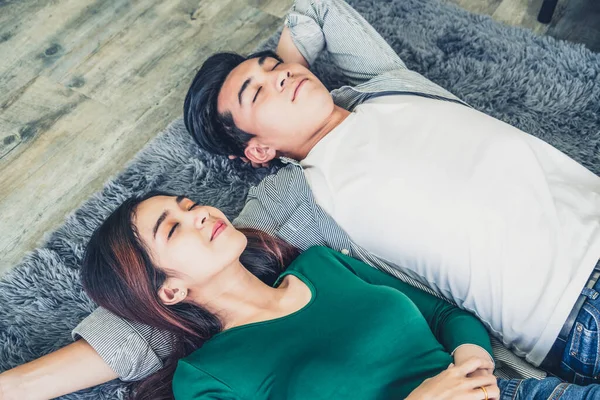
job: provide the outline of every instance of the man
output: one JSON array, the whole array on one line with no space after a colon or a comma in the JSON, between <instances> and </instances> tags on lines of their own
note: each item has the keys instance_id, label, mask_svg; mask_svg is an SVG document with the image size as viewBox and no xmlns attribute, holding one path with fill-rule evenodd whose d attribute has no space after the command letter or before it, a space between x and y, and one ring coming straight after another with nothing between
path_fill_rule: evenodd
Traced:
<instances>
[{"instance_id":1,"label":"man","mask_svg":"<svg viewBox=\"0 0 600 400\"><path fill-rule=\"evenodd\" d=\"M302 249L323 244L355 257L419 286L421 282L480 316L499 338L533 363L562 361L562 352L553 345L561 330L567 330L565 352L580 343L570 335L569 314L583 323L579 310L593 308L590 300L585 307L575 304L600 254L598 231L598 178L551 147L511 127L475 111L447 91L407 68L387 44L356 12L340 0L298 2L287 20L277 54L265 53L247 59L233 54L209 58L193 83L186 101L185 123L201 146L217 153L246 157L258 166L282 155L298 159L251 190L246 206L234 223L239 227L254 227L279 236ZM159 369L169 350L167 338L158 331L121 320L100 308L74 331L88 342L81 341L39 361L34 376L57 377L64 383L53 395L106 381L110 376L135 381ZM325 46L336 64L354 84L329 93L307 68ZM66 383L57 368L77 358L89 360L94 377L84 371ZM583 291L592 298L594 290Z\"/></svg>"},{"instance_id":2,"label":"man","mask_svg":"<svg viewBox=\"0 0 600 400\"><path fill-rule=\"evenodd\" d=\"M303 172L287 178L281 173L272 179L273 193L301 187L306 180L318 205L338 223L357 245L402 269L406 274L480 317L494 335L534 365L541 365L578 382L593 382L600 373L595 301L597 297L595 266L600 256L600 178L557 150L534 137L468 107L456 97L406 67L384 40L344 1L296 2L296 10L289 15L277 55L265 53L246 58L223 53L210 57L198 73L188 93L184 109L186 126L201 147L214 153L243 157L260 166L279 156L288 157L288 169ZM326 46L334 62L354 84L329 92L307 68ZM292 208L285 199L277 208Z\"/></svg>"}]
</instances>

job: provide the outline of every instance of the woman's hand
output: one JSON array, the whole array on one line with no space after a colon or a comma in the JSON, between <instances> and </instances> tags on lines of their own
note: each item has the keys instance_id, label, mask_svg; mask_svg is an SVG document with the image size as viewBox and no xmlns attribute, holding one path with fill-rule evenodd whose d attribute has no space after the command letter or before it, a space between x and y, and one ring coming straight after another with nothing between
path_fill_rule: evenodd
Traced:
<instances>
[{"instance_id":1,"label":"woman's hand","mask_svg":"<svg viewBox=\"0 0 600 400\"><path fill-rule=\"evenodd\" d=\"M480 358L485 361L493 361L492 357L486 350L481 347L477 345L469 344L463 344L455 349L452 354L454 359L454 366L460 366L465 362L473 358ZM485 367L472 372L469 376L471 377L489 375L493 374L494 367L486 369Z\"/></svg>"},{"instance_id":2,"label":"woman's hand","mask_svg":"<svg viewBox=\"0 0 600 400\"><path fill-rule=\"evenodd\" d=\"M427 379L408 396L405 400L486 400L486 395L481 388L483 387L487 393L487 398L490 400L499 398L500 394L496 379L492 374L471 377L468 375L478 370L486 370L493 369L493 362L476 357L466 361L459 366L450 365L446 370L432 378Z\"/></svg>"}]
</instances>

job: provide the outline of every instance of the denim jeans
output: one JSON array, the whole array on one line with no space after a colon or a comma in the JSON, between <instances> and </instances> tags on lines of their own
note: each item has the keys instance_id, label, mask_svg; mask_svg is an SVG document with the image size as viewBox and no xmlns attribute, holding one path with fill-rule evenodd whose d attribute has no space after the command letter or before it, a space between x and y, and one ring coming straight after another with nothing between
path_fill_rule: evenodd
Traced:
<instances>
[{"instance_id":1,"label":"denim jeans","mask_svg":"<svg viewBox=\"0 0 600 400\"><path fill-rule=\"evenodd\" d=\"M555 377L552 377L539 380L535 379L514 379L508 380L502 379L498 379L498 385L500 389L500 400L585 400L600 399L600 385L579 386L574 384L566 383Z\"/></svg>"},{"instance_id":2,"label":"denim jeans","mask_svg":"<svg viewBox=\"0 0 600 400\"><path fill-rule=\"evenodd\" d=\"M598 379L600 374L600 360L599 356L600 350L599 334L600 320L600 279L592 289L583 289L582 293L587 297L576 319L573 327L567 339L560 367L560 371L556 371L557 375L566 380L580 385L584 385L592 383L600 383Z\"/></svg>"}]
</instances>

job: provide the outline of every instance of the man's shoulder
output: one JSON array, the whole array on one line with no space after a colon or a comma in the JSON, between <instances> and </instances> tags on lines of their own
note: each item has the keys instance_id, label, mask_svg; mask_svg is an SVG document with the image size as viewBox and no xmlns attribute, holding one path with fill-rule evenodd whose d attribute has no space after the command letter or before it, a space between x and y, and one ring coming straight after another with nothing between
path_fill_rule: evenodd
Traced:
<instances>
[{"instance_id":1,"label":"man's shoulder","mask_svg":"<svg viewBox=\"0 0 600 400\"><path fill-rule=\"evenodd\" d=\"M250 188L244 208L234 221L234 225L241 227L249 227L263 230L270 232L285 221L300 207L304 209L310 206L311 193L301 167L297 165L289 164L280 169L274 174L267 176L257 185Z\"/></svg>"},{"instance_id":2,"label":"man's shoulder","mask_svg":"<svg viewBox=\"0 0 600 400\"><path fill-rule=\"evenodd\" d=\"M250 189L249 196L271 198L276 197L281 199L292 193L297 193L308 188L303 170L299 165L293 163L289 163L278 170L275 174L269 175L262 180L259 184Z\"/></svg>"}]
</instances>

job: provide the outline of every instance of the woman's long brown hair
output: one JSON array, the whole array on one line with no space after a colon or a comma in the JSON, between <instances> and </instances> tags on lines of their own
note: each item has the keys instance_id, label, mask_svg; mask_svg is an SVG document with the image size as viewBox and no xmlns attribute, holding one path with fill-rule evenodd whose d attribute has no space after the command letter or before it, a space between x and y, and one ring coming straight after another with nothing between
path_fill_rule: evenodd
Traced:
<instances>
[{"instance_id":1,"label":"woman's long brown hair","mask_svg":"<svg viewBox=\"0 0 600 400\"><path fill-rule=\"evenodd\" d=\"M221 320L203 308L189 303L181 303L174 306L165 306L158 296L159 289L167 278L166 274L153 264L147 250L140 238L133 223L137 206L145 200L158 195L171 195L157 192L141 197L128 199L113 212L92 235L85 252L81 275L84 288L88 295L100 306L122 318L144 324L171 333L171 352L164 362L164 368L143 380L132 385L131 398L138 400L154 400L173 399L172 379L179 359L188 355L213 336L222 330ZM298 254L298 250L286 242L258 230L250 229L240 229L248 238L248 245L240 257L242 264L251 272L270 286Z\"/></svg>"}]
</instances>

